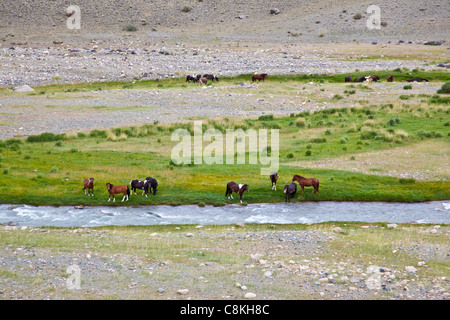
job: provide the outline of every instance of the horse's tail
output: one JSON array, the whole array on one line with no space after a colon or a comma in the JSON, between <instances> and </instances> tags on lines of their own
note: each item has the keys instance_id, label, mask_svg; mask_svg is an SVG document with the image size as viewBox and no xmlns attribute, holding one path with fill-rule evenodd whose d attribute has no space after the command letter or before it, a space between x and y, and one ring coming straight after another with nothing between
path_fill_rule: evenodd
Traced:
<instances>
[{"instance_id":1,"label":"horse's tail","mask_svg":"<svg viewBox=\"0 0 450 320\"><path fill-rule=\"evenodd\" d=\"M228 195L230 189L228 185L226 187L226 192L225 196L229 196Z\"/></svg>"},{"instance_id":2,"label":"horse's tail","mask_svg":"<svg viewBox=\"0 0 450 320\"><path fill-rule=\"evenodd\" d=\"M130 196L130 189L127 185L127 195Z\"/></svg>"}]
</instances>

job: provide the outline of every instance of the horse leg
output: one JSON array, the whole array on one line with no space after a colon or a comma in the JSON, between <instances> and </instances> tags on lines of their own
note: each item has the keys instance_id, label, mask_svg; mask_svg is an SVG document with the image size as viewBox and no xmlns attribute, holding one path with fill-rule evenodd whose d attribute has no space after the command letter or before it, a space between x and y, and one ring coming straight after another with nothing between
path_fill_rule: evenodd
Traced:
<instances>
[{"instance_id":1,"label":"horse leg","mask_svg":"<svg viewBox=\"0 0 450 320\"><path fill-rule=\"evenodd\" d=\"M304 187L305 186L301 185L302 192L301 195L303 195L304 191Z\"/></svg>"},{"instance_id":2,"label":"horse leg","mask_svg":"<svg viewBox=\"0 0 450 320\"><path fill-rule=\"evenodd\" d=\"M242 203L242 192L240 195L240 203Z\"/></svg>"}]
</instances>

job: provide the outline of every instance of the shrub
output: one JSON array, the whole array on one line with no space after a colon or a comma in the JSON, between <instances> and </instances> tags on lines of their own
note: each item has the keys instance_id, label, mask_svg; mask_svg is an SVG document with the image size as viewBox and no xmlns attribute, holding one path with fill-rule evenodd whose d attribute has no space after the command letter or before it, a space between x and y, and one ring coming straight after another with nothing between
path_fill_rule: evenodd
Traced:
<instances>
[{"instance_id":1,"label":"shrub","mask_svg":"<svg viewBox=\"0 0 450 320\"><path fill-rule=\"evenodd\" d=\"M307 150L305 153L305 156L311 156L312 154L311 150Z\"/></svg>"},{"instance_id":2,"label":"shrub","mask_svg":"<svg viewBox=\"0 0 450 320\"><path fill-rule=\"evenodd\" d=\"M186 5L180 10L183 12L190 12L192 9L192 7Z\"/></svg>"},{"instance_id":3,"label":"shrub","mask_svg":"<svg viewBox=\"0 0 450 320\"><path fill-rule=\"evenodd\" d=\"M360 13L356 13L353 17L354 20L358 20L362 18L362 14Z\"/></svg>"},{"instance_id":4,"label":"shrub","mask_svg":"<svg viewBox=\"0 0 450 320\"><path fill-rule=\"evenodd\" d=\"M310 142L315 143L325 143L326 141L326 139L324 138L314 138L310 140Z\"/></svg>"},{"instance_id":5,"label":"shrub","mask_svg":"<svg viewBox=\"0 0 450 320\"><path fill-rule=\"evenodd\" d=\"M409 90L412 89L412 86L410 85L406 85L402 88L405 90Z\"/></svg>"},{"instance_id":6,"label":"shrub","mask_svg":"<svg viewBox=\"0 0 450 320\"><path fill-rule=\"evenodd\" d=\"M292 159L290 158L294 158L294 154L292 153L288 153L287 156L287 158Z\"/></svg>"},{"instance_id":7,"label":"shrub","mask_svg":"<svg viewBox=\"0 0 450 320\"><path fill-rule=\"evenodd\" d=\"M137 31L137 27L135 25L131 24L127 24L124 28L124 30L129 32L133 32Z\"/></svg>"},{"instance_id":8,"label":"shrub","mask_svg":"<svg viewBox=\"0 0 450 320\"><path fill-rule=\"evenodd\" d=\"M400 184L411 184L415 183L415 179L409 178L400 178L399 181Z\"/></svg>"},{"instance_id":9,"label":"shrub","mask_svg":"<svg viewBox=\"0 0 450 320\"><path fill-rule=\"evenodd\" d=\"M441 88L441 89L438 90L437 93L442 94L450 94L450 82L445 83Z\"/></svg>"},{"instance_id":10,"label":"shrub","mask_svg":"<svg viewBox=\"0 0 450 320\"><path fill-rule=\"evenodd\" d=\"M305 127L306 123L305 119L301 117L299 118L297 118L296 121L296 126L301 128Z\"/></svg>"},{"instance_id":11,"label":"shrub","mask_svg":"<svg viewBox=\"0 0 450 320\"><path fill-rule=\"evenodd\" d=\"M92 130L89 135L90 137L107 138L107 132L105 130L101 130L95 129L96 130Z\"/></svg>"},{"instance_id":12,"label":"shrub","mask_svg":"<svg viewBox=\"0 0 450 320\"><path fill-rule=\"evenodd\" d=\"M27 142L32 142L30 143L39 142L51 142L53 141L64 140L66 136L64 135L66 134L55 134L46 132L39 135L35 135L27 137Z\"/></svg>"},{"instance_id":13,"label":"shrub","mask_svg":"<svg viewBox=\"0 0 450 320\"><path fill-rule=\"evenodd\" d=\"M258 120L263 121L274 120L274 116L272 115L262 115L258 117Z\"/></svg>"}]
</instances>

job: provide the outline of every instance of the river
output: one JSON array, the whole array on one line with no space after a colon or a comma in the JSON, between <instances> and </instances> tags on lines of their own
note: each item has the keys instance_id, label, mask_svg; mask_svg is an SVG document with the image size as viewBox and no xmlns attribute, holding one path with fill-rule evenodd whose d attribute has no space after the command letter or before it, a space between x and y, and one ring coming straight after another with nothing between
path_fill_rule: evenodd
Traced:
<instances>
[{"instance_id":1,"label":"river","mask_svg":"<svg viewBox=\"0 0 450 320\"><path fill-rule=\"evenodd\" d=\"M304 224L309 224L332 221L384 222L391 223L417 223L450 224L450 201L435 201L433 202L409 203L364 202L313 202L266 204L230 205L218 207L210 206L200 207L195 205L169 206L163 205L134 207L116 206L85 207L81 210L71 206L52 207L48 206L13 205L4 204L0 206L0 224L34 227L52 226L57 227L92 227L114 225L118 226L139 225L199 224L204 225L222 225L239 223Z\"/></svg>"}]
</instances>

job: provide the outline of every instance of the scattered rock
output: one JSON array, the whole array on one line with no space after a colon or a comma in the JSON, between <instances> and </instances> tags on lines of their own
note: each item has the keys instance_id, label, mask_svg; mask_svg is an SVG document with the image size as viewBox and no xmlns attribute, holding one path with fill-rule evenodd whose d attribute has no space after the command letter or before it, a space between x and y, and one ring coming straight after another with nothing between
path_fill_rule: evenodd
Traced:
<instances>
[{"instance_id":1,"label":"scattered rock","mask_svg":"<svg viewBox=\"0 0 450 320\"><path fill-rule=\"evenodd\" d=\"M405 270L409 273L411 274L415 274L417 270L415 267L411 266L405 266Z\"/></svg>"},{"instance_id":2,"label":"scattered rock","mask_svg":"<svg viewBox=\"0 0 450 320\"><path fill-rule=\"evenodd\" d=\"M280 13L280 10L277 8L274 8L270 9L270 14L275 14L276 15Z\"/></svg>"},{"instance_id":3,"label":"scattered rock","mask_svg":"<svg viewBox=\"0 0 450 320\"><path fill-rule=\"evenodd\" d=\"M27 85L21 85L23 86L18 86L13 89L16 92L30 92L34 91L34 89Z\"/></svg>"},{"instance_id":4,"label":"scattered rock","mask_svg":"<svg viewBox=\"0 0 450 320\"><path fill-rule=\"evenodd\" d=\"M178 291L177 289L177 294L183 295L187 295L189 292L189 290L187 289L179 289Z\"/></svg>"},{"instance_id":5,"label":"scattered rock","mask_svg":"<svg viewBox=\"0 0 450 320\"><path fill-rule=\"evenodd\" d=\"M256 298L256 294L251 292L249 292L245 294L244 297L246 299L251 299Z\"/></svg>"}]
</instances>

